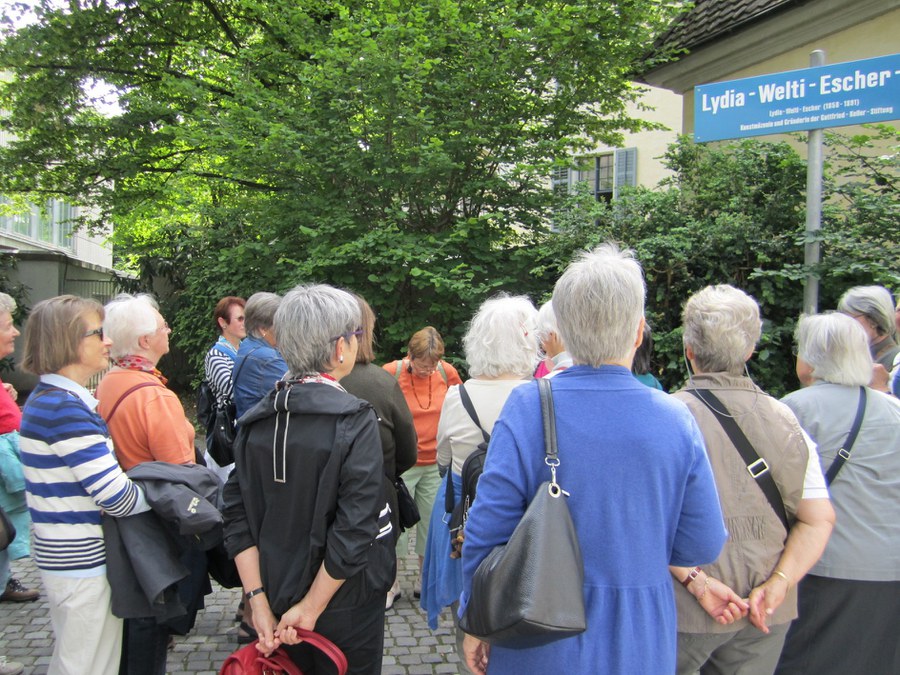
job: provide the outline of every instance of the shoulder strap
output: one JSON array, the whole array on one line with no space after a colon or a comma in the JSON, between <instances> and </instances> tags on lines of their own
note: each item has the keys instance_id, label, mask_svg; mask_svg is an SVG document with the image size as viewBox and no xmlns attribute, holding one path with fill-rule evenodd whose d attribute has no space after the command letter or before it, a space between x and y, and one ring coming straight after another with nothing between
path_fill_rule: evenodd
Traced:
<instances>
[{"instance_id":1,"label":"shoulder strap","mask_svg":"<svg viewBox=\"0 0 900 675\"><path fill-rule=\"evenodd\" d=\"M471 399L463 384L459 384L458 387L461 401L466 411L472 420L481 432L485 442L490 442L490 434L483 429Z\"/></svg>"},{"instance_id":2,"label":"shoulder strap","mask_svg":"<svg viewBox=\"0 0 900 675\"><path fill-rule=\"evenodd\" d=\"M440 359L437 364L437 370L441 376L445 385L448 383L448 377L445 369Z\"/></svg>"},{"instance_id":3,"label":"shoulder strap","mask_svg":"<svg viewBox=\"0 0 900 675\"><path fill-rule=\"evenodd\" d=\"M125 398L137 390L145 387L154 386L164 386L158 382L143 382L129 388L117 401L112 408L105 420L108 425L119 406Z\"/></svg>"},{"instance_id":4,"label":"shoulder strap","mask_svg":"<svg viewBox=\"0 0 900 675\"><path fill-rule=\"evenodd\" d=\"M740 454L748 472L763 492L770 505L784 526L787 532L791 530L782 498L766 461L759 456L733 417L728 414L728 410L720 400L709 390L687 389L688 392L700 400L712 412L723 428L731 441Z\"/></svg>"},{"instance_id":5,"label":"shoulder strap","mask_svg":"<svg viewBox=\"0 0 900 675\"><path fill-rule=\"evenodd\" d=\"M254 352L261 348L260 346L255 347L246 354L237 369L232 375L232 385L239 374L249 358Z\"/></svg>"},{"instance_id":6,"label":"shoulder strap","mask_svg":"<svg viewBox=\"0 0 900 675\"><path fill-rule=\"evenodd\" d=\"M850 457L852 448L859 433L865 410L867 398L866 389L864 386L860 386L860 390L856 415L850 431L846 440L837 453L825 476L826 484L830 486L834 479L845 463Z\"/></svg>"},{"instance_id":7,"label":"shoulder strap","mask_svg":"<svg viewBox=\"0 0 900 675\"><path fill-rule=\"evenodd\" d=\"M551 383L551 379L545 378L537 379L541 403L543 427L545 447L545 452L548 462L552 462L558 464L558 452L555 421L555 413L552 395ZM555 481L555 470L554 472L554 483Z\"/></svg>"}]
</instances>

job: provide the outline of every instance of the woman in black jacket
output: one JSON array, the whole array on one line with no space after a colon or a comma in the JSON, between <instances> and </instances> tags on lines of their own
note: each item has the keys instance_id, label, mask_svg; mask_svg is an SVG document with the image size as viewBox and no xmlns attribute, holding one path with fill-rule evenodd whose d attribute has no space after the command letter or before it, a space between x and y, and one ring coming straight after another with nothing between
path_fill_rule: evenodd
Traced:
<instances>
[{"instance_id":1,"label":"woman in black jacket","mask_svg":"<svg viewBox=\"0 0 900 675\"><path fill-rule=\"evenodd\" d=\"M260 651L268 654L281 644L304 672L323 672L332 661L298 640L295 628L314 629L337 644L347 656L351 673L380 673L383 647L384 597L395 575L394 535L383 480L383 458L376 416L370 404L346 392L339 382L354 366L360 333L360 310L354 297L329 285L298 286L286 295L274 318L279 347L289 368L286 378L243 418L235 449L236 469L226 487L226 547L237 563L247 600L252 604Z\"/></svg>"}]
</instances>

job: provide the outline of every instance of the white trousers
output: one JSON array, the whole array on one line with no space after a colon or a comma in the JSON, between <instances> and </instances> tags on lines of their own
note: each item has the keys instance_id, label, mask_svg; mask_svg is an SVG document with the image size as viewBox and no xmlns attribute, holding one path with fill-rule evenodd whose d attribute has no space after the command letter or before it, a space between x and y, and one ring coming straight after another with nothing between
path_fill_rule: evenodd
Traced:
<instances>
[{"instance_id":1,"label":"white trousers","mask_svg":"<svg viewBox=\"0 0 900 675\"><path fill-rule=\"evenodd\" d=\"M48 670L48 675L118 675L122 646L123 622L111 613L111 590L105 575L85 578L74 578L42 572L42 578L49 602L51 621L55 636L55 643L51 661Z\"/></svg>"}]
</instances>

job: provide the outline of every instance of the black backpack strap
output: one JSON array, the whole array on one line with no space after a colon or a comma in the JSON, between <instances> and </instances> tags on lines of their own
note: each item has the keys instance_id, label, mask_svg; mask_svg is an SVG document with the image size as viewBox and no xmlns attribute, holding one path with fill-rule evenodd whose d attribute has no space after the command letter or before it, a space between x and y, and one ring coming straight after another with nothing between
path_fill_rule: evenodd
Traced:
<instances>
[{"instance_id":1,"label":"black backpack strap","mask_svg":"<svg viewBox=\"0 0 900 675\"><path fill-rule=\"evenodd\" d=\"M471 399L463 384L458 385L461 402L466 411L472 420L481 432L486 443L489 443L490 439L490 434L483 429Z\"/></svg>"},{"instance_id":2,"label":"black backpack strap","mask_svg":"<svg viewBox=\"0 0 900 675\"><path fill-rule=\"evenodd\" d=\"M845 463L850 457L853 446L860 430L865 411L867 399L866 388L860 385L860 390L856 415L850 431L846 440L837 453L825 476L826 484L830 486L834 479Z\"/></svg>"},{"instance_id":3,"label":"black backpack strap","mask_svg":"<svg viewBox=\"0 0 900 675\"><path fill-rule=\"evenodd\" d=\"M782 498L765 459L760 458L750 442L733 417L728 414L728 410L716 396L708 390L687 389L687 391L704 403L720 423L733 444L740 454L749 474L753 477L787 531L791 530Z\"/></svg>"}]
</instances>

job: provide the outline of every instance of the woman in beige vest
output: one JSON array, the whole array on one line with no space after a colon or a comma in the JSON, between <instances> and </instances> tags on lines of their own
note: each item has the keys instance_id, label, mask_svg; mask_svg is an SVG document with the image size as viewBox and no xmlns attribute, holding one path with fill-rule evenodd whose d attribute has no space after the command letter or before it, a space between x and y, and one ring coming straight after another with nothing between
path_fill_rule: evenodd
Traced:
<instances>
[{"instance_id":1,"label":"woman in beige vest","mask_svg":"<svg viewBox=\"0 0 900 675\"><path fill-rule=\"evenodd\" d=\"M716 562L703 568L672 568L678 615L678 673L772 675L790 623L797 615L796 585L821 555L835 518L813 444L787 407L758 388L746 373L745 364L751 357L762 330L757 302L737 288L723 285L704 288L688 300L683 315L685 356L694 371L687 386L674 395L687 404L702 431L730 537ZM749 443L753 457L743 457L725 426L735 423ZM768 481L770 493L768 498L762 486Z\"/></svg>"}]
</instances>

